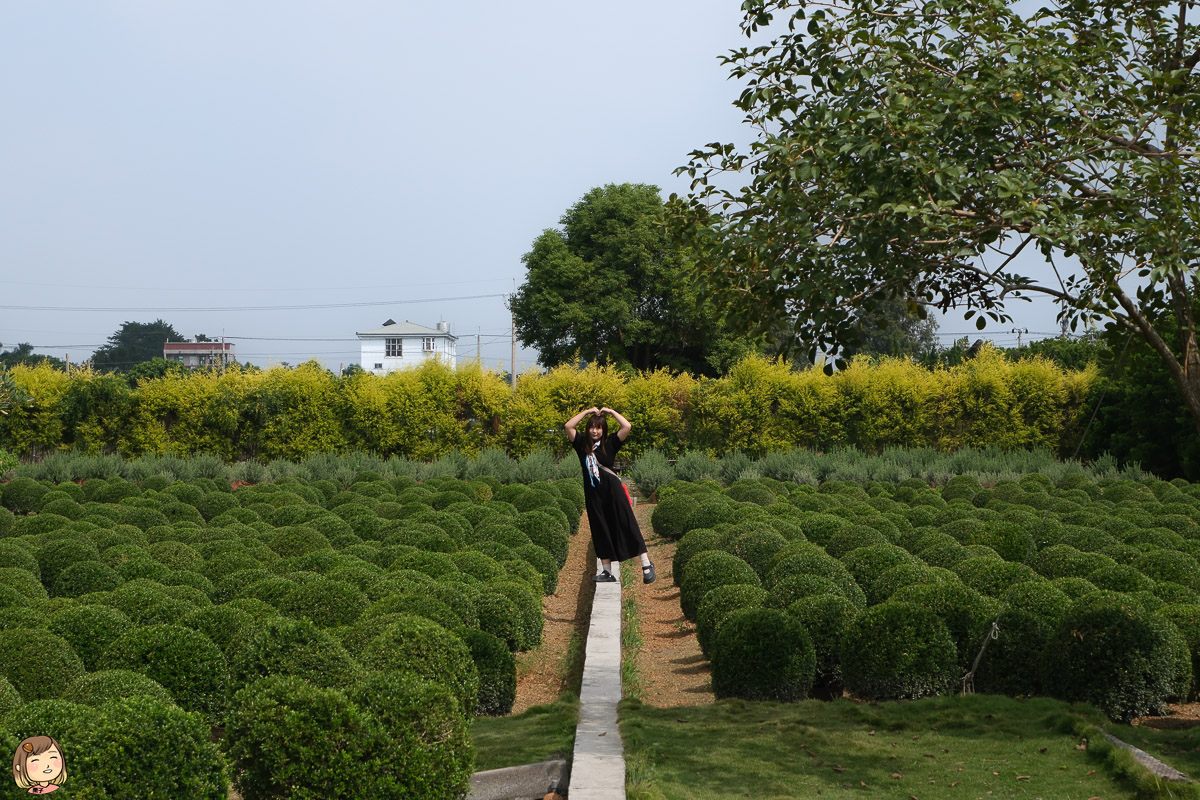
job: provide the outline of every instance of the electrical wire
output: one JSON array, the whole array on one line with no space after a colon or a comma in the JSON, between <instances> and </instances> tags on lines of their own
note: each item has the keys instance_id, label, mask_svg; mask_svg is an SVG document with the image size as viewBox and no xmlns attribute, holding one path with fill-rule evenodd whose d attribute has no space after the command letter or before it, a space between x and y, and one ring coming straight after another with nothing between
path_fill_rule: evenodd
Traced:
<instances>
[{"instance_id":1,"label":"electrical wire","mask_svg":"<svg viewBox=\"0 0 1200 800\"><path fill-rule=\"evenodd\" d=\"M34 311L158 313L276 311L309 310L416 304L507 297L510 293L494 293L467 296L341 303L252 306L184 307L78 307L58 306L0 305L0 309L7 310Z\"/></svg>"}]
</instances>

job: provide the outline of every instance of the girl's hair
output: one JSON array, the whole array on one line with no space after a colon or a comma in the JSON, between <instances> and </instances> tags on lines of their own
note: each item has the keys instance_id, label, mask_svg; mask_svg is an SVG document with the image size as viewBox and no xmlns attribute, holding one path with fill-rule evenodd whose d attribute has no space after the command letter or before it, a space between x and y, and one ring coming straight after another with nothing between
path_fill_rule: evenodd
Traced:
<instances>
[{"instance_id":1,"label":"girl's hair","mask_svg":"<svg viewBox=\"0 0 1200 800\"><path fill-rule=\"evenodd\" d=\"M13 776L16 784L22 788L28 789L35 785L48 783L44 780L29 777L27 767L27 760L32 756L42 754L52 747L58 751L60 758L61 771L54 781L55 785L63 785L67 779L67 769L61 748L55 739L49 736L34 736L25 739L19 744L14 755L13 768Z\"/></svg>"},{"instance_id":2,"label":"girl's hair","mask_svg":"<svg viewBox=\"0 0 1200 800\"><path fill-rule=\"evenodd\" d=\"M589 418L585 427L585 431L593 427L598 427L602 430L602 434L598 448L601 453L607 455L607 443L608 433L607 416L603 414L592 414Z\"/></svg>"}]
</instances>

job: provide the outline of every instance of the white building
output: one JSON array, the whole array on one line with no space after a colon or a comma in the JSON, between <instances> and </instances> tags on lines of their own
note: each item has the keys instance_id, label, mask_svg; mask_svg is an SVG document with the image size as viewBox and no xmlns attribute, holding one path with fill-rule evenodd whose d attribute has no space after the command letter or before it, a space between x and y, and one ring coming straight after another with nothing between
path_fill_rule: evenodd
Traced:
<instances>
[{"instance_id":1,"label":"white building","mask_svg":"<svg viewBox=\"0 0 1200 800\"><path fill-rule=\"evenodd\" d=\"M452 367L456 366L456 337L449 332L449 322L439 321L436 328L430 328L409 322L398 323L390 319L379 328L356 333L361 343L361 365L364 370L380 375L399 369L419 365L429 358L437 358Z\"/></svg>"}]
</instances>

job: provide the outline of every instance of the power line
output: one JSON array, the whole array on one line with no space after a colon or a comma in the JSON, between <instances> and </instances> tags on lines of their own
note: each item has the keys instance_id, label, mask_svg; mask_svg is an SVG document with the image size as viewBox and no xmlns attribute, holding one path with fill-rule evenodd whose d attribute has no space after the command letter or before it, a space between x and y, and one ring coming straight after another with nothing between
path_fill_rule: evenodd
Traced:
<instances>
[{"instance_id":1,"label":"power line","mask_svg":"<svg viewBox=\"0 0 1200 800\"><path fill-rule=\"evenodd\" d=\"M510 293L494 293L477 295L418 299L294 305L206 307L76 307L52 306L0 305L0 309L9 310L34 311L91 312L152 313L207 312L231 312L305 310L399 305L508 297Z\"/></svg>"}]
</instances>

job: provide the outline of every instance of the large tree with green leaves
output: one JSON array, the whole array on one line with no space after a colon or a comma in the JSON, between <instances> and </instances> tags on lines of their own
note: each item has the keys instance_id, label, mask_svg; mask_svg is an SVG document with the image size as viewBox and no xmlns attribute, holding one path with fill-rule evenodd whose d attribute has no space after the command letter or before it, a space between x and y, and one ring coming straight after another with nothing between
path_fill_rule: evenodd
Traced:
<instances>
[{"instance_id":1,"label":"large tree with green leaves","mask_svg":"<svg viewBox=\"0 0 1200 800\"><path fill-rule=\"evenodd\" d=\"M736 102L756 134L747 148L717 143L696 151L681 171L694 177L690 196L672 204L697 255L703 289L739 320L761 327L789 318L799 339L815 350L835 352L854 339L858 319L896 296L999 325L1012 321L1005 306L1014 299L1048 295L1071 326L1097 320L1141 340L1161 359L1200 430L1200 367L1195 318L1200 262L1200 77L1200 11L1195 0L1067 0L1025 13L1005 0L746 0L742 28L752 44L724 58L745 88Z\"/></svg>"},{"instance_id":2,"label":"large tree with green leaves","mask_svg":"<svg viewBox=\"0 0 1200 800\"><path fill-rule=\"evenodd\" d=\"M663 367L699 374L713 374L753 348L748 336L733 334L711 316L690 278L686 251L672 242L663 221L663 204L657 186L622 184L594 188L562 215L560 228L543 231L524 258L528 276L510 301L517 337L523 346L535 348L544 367L565 363L609 361L645 370Z\"/></svg>"},{"instance_id":3,"label":"large tree with green leaves","mask_svg":"<svg viewBox=\"0 0 1200 800\"><path fill-rule=\"evenodd\" d=\"M155 322L145 323L126 321L118 330L108 337L107 343L96 350L92 357L92 364L96 369L125 372L140 363L163 357L163 344L167 342L182 342L186 340L172 325L158 318Z\"/></svg>"}]
</instances>

